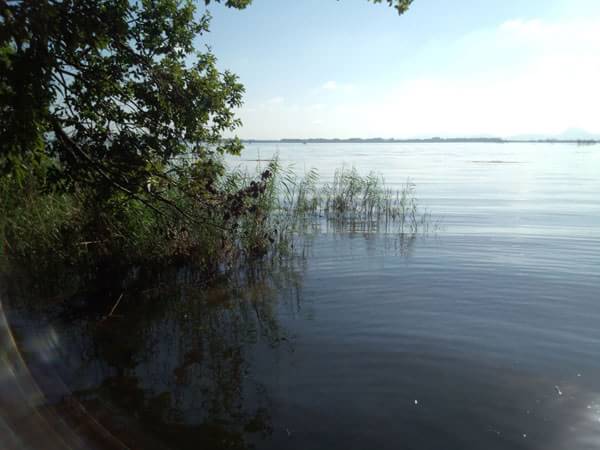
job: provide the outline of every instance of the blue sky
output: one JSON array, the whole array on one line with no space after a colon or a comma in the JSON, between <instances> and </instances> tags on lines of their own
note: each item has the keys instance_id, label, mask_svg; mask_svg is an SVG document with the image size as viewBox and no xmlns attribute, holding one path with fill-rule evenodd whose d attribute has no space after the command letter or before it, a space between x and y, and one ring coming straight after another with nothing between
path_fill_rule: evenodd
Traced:
<instances>
[{"instance_id":1,"label":"blue sky","mask_svg":"<svg viewBox=\"0 0 600 450\"><path fill-rule=\"evenodd\" d=\"M200 43L209 43L219 59L219 66L236 72L246 87L245 103L238 113L244 125L237 133L244 138L320 137L397 137L479 135L511 136L525 134L557 134L569 128L580 128L595 133L600 132L600 0L415 0L409 12L400 17L391 8L361 0L255 0L250 7L242 12L211 4L212 32Z\"/></svg>"}]
</instances>

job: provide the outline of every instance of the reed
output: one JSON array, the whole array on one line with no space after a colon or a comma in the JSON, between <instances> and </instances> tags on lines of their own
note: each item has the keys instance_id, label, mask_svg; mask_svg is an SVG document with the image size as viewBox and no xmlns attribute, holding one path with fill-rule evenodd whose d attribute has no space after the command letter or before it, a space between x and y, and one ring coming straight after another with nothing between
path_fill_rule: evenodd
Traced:
<instances>
[{"instance_id":1,"label":"reed","mask_svg":"<svg viewBox=\"0 0 600 450\"><path fill-rule=\"evenodd\" d=\"M272 197L272 201L279 200L279 206L273 209L279 212L279 216L285 218L286 228L299 232L309 226L323 231L323 227L334 232L358 231L388 233L426 233L439 228L439 224L433 222L431 215L428 211L419 207L416 195L416 185L409 180L398 189L386 185L384 178L373 171L365 175L361 175L356 168L341 168L335 171L332 183L320 183L318 173L314 168L302 176L296 175L290 168L286 169L278 168L279 179L274 182L280 194Z\"/></svg>"},{"instance_id":2,"label":"reed","mask_svg":"<svg viewBox=\"0 0 600 450\"><path fill-rule=\"evenodd\" d=\"M232 217L230 208L205 208L202 220L191 222L173 212L169 214L157 214L143 202L117 197L99 207L82 192L59 193L46 190L39 179L31 178L28 185L19 185L5 177L0 184L0 254L27 260L48 261L51 265L56 259L76 266L84 261L95 265L100 260L139 264L158 262L194 261L211 271L218 271L223 264L231 265L249 258L289 254L298 250L300 242L307 233L339 233L356 232L383 233L400 235L426 233L438 227L428 212L419 207L414 183L408 181L398 189L387 186L382 176L373 172L362 176L355 167L337 169L330 183L322 183L316 168L300 175L274 158L259 174L229 170L216 187L224 198L234 198L243 190L251 193L240 198L242 213ZM190 194L172 189L164 194L182 210L191 211L198 207Z\"/></svg>"}]
</instances>

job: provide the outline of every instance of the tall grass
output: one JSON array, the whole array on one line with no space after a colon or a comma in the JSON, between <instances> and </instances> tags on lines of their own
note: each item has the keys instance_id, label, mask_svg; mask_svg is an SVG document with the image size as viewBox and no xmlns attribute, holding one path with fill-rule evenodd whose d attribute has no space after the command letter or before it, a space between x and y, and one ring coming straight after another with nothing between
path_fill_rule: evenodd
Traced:
<instances>
[{"instance_id":1,"label":"tall grass","mask_svg":"<svg viewBox=\"0 0 600 450\"><path fill-rule=\"evenodd\" d=\"M259 175L240 171L230 171L222 178L218 187L224 198L234 198L244 188L253 194L240 197L244 213L233 217L224 209L197 204L192 196L176 191L169 192L170 200L184 210L191 211L202 208L201 220L190 222L173 211L165 214L158 214L142 202L124 197L116 197L100 208L82 192L59 193L47 190L40 180L32 178L28 185L20 185L8 178L0 180L0 254L27 260L48 261L58 260L75 265L85 261L94 264L99 260L118 261L129 264L133 263L193 261L211 271L218 271L220 267L267 254L286 254L297 250L299 239L308 232L362 232L404 235L429 232L432 227L437 228L428 212L418 206L414 184L409 181L397 189L387 186L382 176L372 172L361 176L356 168L337 169L330 183L322 183L315 168L300 176L274 158Z\"/></svg>"},{"instance_id":2,"label":"tall grass","mask_svg":"<svg viewBox=\"0 0 600 450\"><path fill-rule=\"evenodd\" d=\"M416 195L416 186L410 180L396 189L387 185L383 177L373 172L361 176L356 168L341 168L336 170L331 183L321 183L317 169L312 169L303 175L298 175L290 168L282 168L278 161L274 160L270 164L277 176L273 181L273 191L270 195L270 212L273 219L287 231L302 232L310 228L320 231L346 232L355 231L389 233L426 234L439 228L439 223L434 223L430 213L419 206Z\"/></svg>"}]
</instances>

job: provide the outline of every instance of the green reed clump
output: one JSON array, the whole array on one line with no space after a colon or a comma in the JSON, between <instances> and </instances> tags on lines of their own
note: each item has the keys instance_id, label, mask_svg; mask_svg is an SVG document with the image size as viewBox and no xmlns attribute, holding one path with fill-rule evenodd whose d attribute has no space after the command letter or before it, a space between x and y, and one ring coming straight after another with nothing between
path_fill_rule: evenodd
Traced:
<instances>
[{"instance_id":1,"label":"green reed clump","mask_svg":"<svg viewBox=\"0 0 600 450\"><path fill-rule=\"evenodd\" d=\"M193 178L188 184L167 186L161 189L161 204L119 193L101 201L85 190L54 190L46 185L44 176L31 175L19 182L9 177L0 178L0 256L41 264L59 262L70 265L107 263L134 264L192 262L211 271L216 271L224 264L230 264L244 257L264 254L271 241L272 230L267 225L270 201L267 187L271 173L266 171L253 178L230 173L222 178L217 185L209 187L214 195L207 194L203 185L195 186Z\"/></svg>"},{"instance_id":2,"label":"green reed clump","mask_svg":"<svg viewBox=\"0 0 600 450\"><path fill-rule=\"evenodd\" d=\"M45 188L39 179L31 178L25 183L19 183L10 177L4 177L0 183L0 256L13 255L29 255L34 258L40 255L53 254L59 259L67 258L65 250L70 244L70 236L77 235L80 230L82 212L74 196L50 192L43 193Z\"/></svg>"},{"instance_id":3,"label":"green reed clump","mask_svg":"<svg viewBox=\"0 0 600 450\"><path fill-rule=\"evenodd\" d=\"M194 263L210 272L217 272L225 265L232 265L250 258L293 252L297 249L298 239L307 231L411 233L428 232L432 222L430 213L420 210L415 193L415 185L409 182L397 189L387 186L382 176L372 172L363 176L354 168L343 168L336 171L330 183L321 184L318 172L314 168L301 176L275 158L255 174L238 171L227 171L207 193L200 177L197 185L191 176L187 184L167 186L160 191L166 204L149 204L142 199L119 194L99 202L85 190L55 191L46 186L43 177L32 176L20 183L7 177L0 180L0 254L38 264L60 262L72 265L173 263L177 262Z\"/></svg>"},{"instance_id":4,"label":"green reed clump","mask_svg":"<svg viewBox=\"0 0 600 450\"><path fill-rule=\"evenodd\" d=\"M331 226L336 231L373 231L407 233L429 232L433 225L430 213L420 208L417 201L414 183L408 181L399 188L395 189L386 185L384 178L373 172L361 176L356 168L342 168L335 171L332 182L319 185L319 177L317 171L313 169L302 177L294 175L292 171L284 171L280 181L281 198L280 211L287 219L288 228L299 229L308 224L319 227L324 225Z\"/></svg>"}]
</instances>

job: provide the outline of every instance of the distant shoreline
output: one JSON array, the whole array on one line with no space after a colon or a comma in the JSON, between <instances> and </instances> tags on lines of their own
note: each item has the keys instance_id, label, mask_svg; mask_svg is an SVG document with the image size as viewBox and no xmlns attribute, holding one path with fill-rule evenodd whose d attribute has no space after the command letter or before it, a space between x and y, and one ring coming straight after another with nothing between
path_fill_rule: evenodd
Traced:
<instances>
[{"instance_id":1,"label":"distant shoreline","mask_svg":"<svg viewBox=\"0 0 600 450\"><path fill-rule=\"evenodd\" d=\"M411 139L395 139L373 138L328 139L322 138L298 139L264 139L243 139L242 142L248 144L272 143L289 144L287 143L300 144L316 144L361 143L497 143L501 144L506 143L547 143L588 145L599 144L600 140L588 139L515 139L491 138L443 138L433 137L435 138Z\"/></svg>"}]
</instances>

